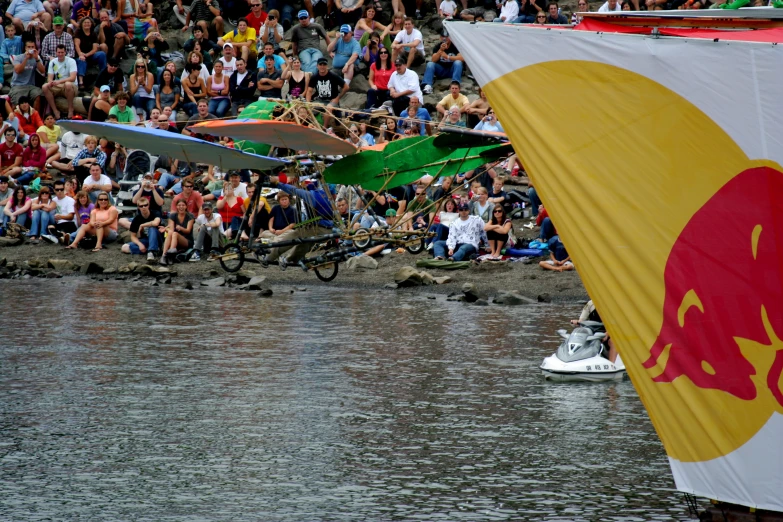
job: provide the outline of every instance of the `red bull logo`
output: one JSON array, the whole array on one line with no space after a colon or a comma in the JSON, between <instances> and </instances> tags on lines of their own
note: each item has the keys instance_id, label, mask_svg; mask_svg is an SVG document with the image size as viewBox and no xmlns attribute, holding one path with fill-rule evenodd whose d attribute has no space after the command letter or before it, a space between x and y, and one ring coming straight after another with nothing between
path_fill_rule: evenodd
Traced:
<instances>
[{"instance_id":1,"label":"red bull logo","mask_svg":"<svg viewBox=\"0 0 783 522\"><path fill-rule=\"evenodd\" d=\"M669 353L663 372L652 380L659 382L671 382L683 375L698 387L723 391L743 400L754 400L758 394L753 378L758 370L743 354L737 339L747 339L771 347L777 334L783 334L783 258L777 249L783 244L783 174L768 167L747 169L724 185L692 218L677 239L666 264L664 278L666 292L663 310L663 325L644 365L648 369L656 366L664 352ZM783 350L777 350L766 380L767 386L779 404L783 406L783 394L779 383L783 367Z\"/></svg>"}]
</instances>

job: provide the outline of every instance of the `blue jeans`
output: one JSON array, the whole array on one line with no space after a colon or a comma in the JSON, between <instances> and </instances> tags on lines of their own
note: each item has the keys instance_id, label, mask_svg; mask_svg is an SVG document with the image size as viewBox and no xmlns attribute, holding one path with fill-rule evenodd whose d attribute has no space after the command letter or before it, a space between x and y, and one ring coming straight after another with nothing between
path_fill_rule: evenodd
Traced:
<instances>
[{"instance_id":1,"label":"blue jeans","mask_svg":"<svg viewBox=\"0 0 783 522\"><path fill-rule=\"evenodd\" d=\"M28 218L27 214L21 214L16 217L16 223L23 227L26 225ZM10 217L4 214L3 215L3 225L5 228L10 221Z\"/></svg>"},{"instance_id":2,"label":"blue jeans","mask_svg":"<svg viewBox=\"0 0 783 522\"><path fill-rule=\"evenodd\" d=\"M178 177L167 172L163 172L158 181L157 186L163 189L164 191L170 188L173 184L177 183Z\"/></svg>"},{"instance_id":3,"label":"blue jeans","mask_svg":"<svg viewBox=\"0 0 783 522\"><path fill-rule=\"evenodd\" d=\"M451 257L454 261L462 261L478 251L472 244L457 244L454 253ZM434 256L439 257L446 258L448 249L446 240L435 241L433 248Z\"/></svg>"},{"instance_id":4,"label":"blue jeans","mask_svg":"<svg viewBox=\"0 0 783 522\"><path fill-rule=\"evenodd\" d=\"M317 74L317 60L323 57L323 55L319 49L313 48L305 49L299 52L299 56L301 64L301 69L312 74Z\"/></svg>"},{"instance_id":5,"label":"blue jeans","mask_svg":"<svg viewBox=\"0 0 783 522\"><path fill-rule=\"evenodd\" d=\"M144 110L147 118L148 118L150 113L153 108L155 108L156 102L155 98L141 97L138 93L132 97L132 106L135 108L140 108Z\"/></svg>"},{"instance_id":6,"label":"blue jeans","mask_svg":"<svg viewBox=\"0 0 783 522\"><path fill-rule=\"evenodd\" d=\"M55 211L47 212L40 209L33 211L32 220L28 237L39 236L43 234L48 234L48 225L55 225Z\"/></svg>"},{"instance_id":7,"label":"blue jeans","mask_svg":"<svg viewBox=\"0 0 783 522\"><path fill-rule=\"evenodd\" d=\"M557 233L553 224L549 217L546 217L542 220L540 232L540 237L542 241L546 242L550 241L554 237L556 237Z\"/></svg>"},{"instance_id":8,"label":"blue jeans","mask_svg":"<svg viewBox=\"0 0 783 522\"><path fill-rule=\"evenodd\" d=\"M210 99L208 107L209 113L213 114L219 118L223 117L226 113L230 107L231 103L230 98L220 98L218 99Z\"/></svg>"},{"instance_id":9,"label":"blue jeans","mask_svg":"<svg viewBox=\"0 0 783 522\"><path fill-rule=\"evenodd\" d=\"M138 238L141 243L145 246L148 252L158 252L160 249L160 242L161 236L159 230L154 227L146 228L148 236ZM134 242L129 242L129 247L131 254L138 255L142 253L139 248Z\"/></svg>"},{"instance_id":10,"label":"blue jeans","mask_svg":"<svg viewBox=\"0 0 783 522\"><path fill-rule=\"evenodd\" d=\"M433 242L441 241L445 241L448 237L449 227L440 223L438 223L432 227L432 232L434 232L435 236L426 240L426 244L428 245Z\"/></svg>"},{"instance_id":11,"label":"blue jeans","mask_svg":"<svg viewBox=\"0 0 783 522\"><path fill-rule=\"evenodd\" d=\"M360 227L368 229L372 228L373 225L377 224L374 216L366 212L360 217ZM386 221L385 221L384 217L379 216L377 217L381 224L383 226L387 225Z\"/></svg>"},{"instance_id":12,"label":"blue jeans","mask_svg":"<svg viewBox=\"0 0 783 522\"><path fill-rule=\"evenodd\" d=\"M96 64L100 72L101 71L106 68L106 54L102 51L97 51L95 54L87 58L87 60L82 60L77 57L75 61L77 66L77 75L81 77L85 76L89 64Z\"/></svg>"},{"instance_id":13,"label":"blue jeans","mask_svg":"<svg viewBox=\"0 0 783 522\"><path fill-rule=\"evenodd\" d=\"M434 78L447 78L450 74L453 81L461 81L463 69L463 61L454 61L445 66L437 62L428 62L426 68L423 81L423 84L432 86L434 82Z\"/></svg>"},{"instance_id":14,"label":"blue jeans","mask_svg":"<svg viewBox=\"0 0 783 522\"><path fill-rule=\"evenodd\" d=\"M28 185L35 177L35 172L26 172L21 174L16 178L13 179L17 185Z\"/></svg>"},{"instance_id":15,"label":"blue jeans","mask_svg":"<svg viewBox=\"0 0 783 522\"><path fill-rule=\"evenodd\" d=\"M521 15L510 22L513 23L534 23L535 21L535 17L531 15Z\"/></svg>"},{"instance_id":16,"label":"blue jeans","mask_svg":"<svg viewBox=\"0 0 783 522\"><path fill-rule=\"evenodd\" d=\"M538 196L536 191L534 187L530 187L527 191L528 198L529 198L532 209L532 214L534 217L538 215L538 208L542 203Z\"/></svg>"}]
</instances>

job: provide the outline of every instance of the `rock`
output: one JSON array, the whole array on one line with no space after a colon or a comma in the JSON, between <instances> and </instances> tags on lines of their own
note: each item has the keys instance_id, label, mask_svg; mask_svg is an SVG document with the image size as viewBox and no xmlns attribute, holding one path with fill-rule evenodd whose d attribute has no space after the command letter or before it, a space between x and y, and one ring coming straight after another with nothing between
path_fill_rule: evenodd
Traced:
<instances>
[{"instance_id":1,"label":"rock","mask_svg":"<svg viewBox=\"0 0 783 522\"><path fill-rule=\"evenodd\" d=\"M16 262L7 262L6 267L9 271L12 271L16 269L17 267L17 266Z\"/></svg>"},{"instance_id":2,"label":"rock","mask_svg":"<svg viewBox=\"0 0 783 522\"><path fill-rule=\"evenodd\" d=\"M512 270L511 263L505 262L482 262L472 268L477 271L488 272L503 272Z\"/></svg>"},{"instance_id":3,"label":"rock","mask_svg":"<svg viewBox=\"0 0 783 522\"><path fill-rule=\"evenodd\" d=\"M172 278L171 274L162 274L164 275L159 275L156 280L156 282L162 284L167 284L165 285L171 284L172 280Z\"/></svg>"},{"instance_id":4,"label":"rock","mask_svg":"<svg viewBox=\"0 0 783 522\"><path fill-rule=\"evenodd\" d=\"M472 303L480 299L486 299L486 296L480 293L475 283L469 282L465 282L462 287L462 291L464 296L464 301Z\"/></svg>"},{"instance_id":5,"label":"rock","mask_svg":"<svg viewBox=\"0 0 783 522\"><path fill-rule=\"evenodd\" d=\"M505 305L515 305L532 304L537 302L531 299L520 295L514 292L501 291L494 297L493 302L494 304Z\"/></svg>"},{"instance_id":6,"label":"rock","mask_svg":"<svg viewBox=\"0 0 783 522\"><path fill-rule=\"evenodd\" d=\"M0 267L5 267L7 264L7 260L4 256L3 258L0 258Z\"/></svg>"},{"instance_id":7,"label":"rock","mask_svg":"<svg viewBox=\"0 0 783 522\"><path fill-rule=\"evenodd\" d=\"M248 290L257 291L261 291L263 292L270 289L270 286L265 276L253 276L246 285Z\"/></svg>"},{"instance_id":8,"label":"rock","mask_svg":"<svg viewBox=\"0 0 783 522\"><path fill-rule=\"evenodd\" d=\"M242 285L247 284L257 275L253 273L246 270L241 270L233 274L226 276L226 281L231 284Z\"/></svg>"},{"instance_id":9,"label":"rock","mask_svg":"<svg viewBox=\"0 0 783 522\"><path fill-rule=\"evenodd\" d=\"M273 295L273 291L271 289L267 288L259 292L259 297L270 297Z\"/></svg>"},{"instance_id":10,"label":"rock","mask_svg":"<svg viewBox=\"0 0 783 522\"><path fill-rule=\"evenodd\" d=\"M478 306L488 306L488 301L484 299L479 299L475 301L471 304Z\"/></svg>"},{"instance_id":11,"label":"rock","mask_svg":"<svg viewBox=\"0 0 783 522\"><path fill-rule=\"evenodd\" d=\"M537 301L540 302L550 303L551 301L551 297L549 293L544 293L537 296Z\"/></svg>"},{"instance_id":12,"label":"rock","mask_svg":"<svg viewBox=\"0 0 783 522\"><path fill-rule=\"evenodd\" d=\"M62 278L63 276L59 272L55 271L50 271L52 272L48 272L45 277L48 278L52 279L57 278Z\"/></svg>"},{"instance_id":13,"label":"rock","mask_svg":"<svg viewBox=\"0 0 783 522\"><path fill-rule=\"evenodd\" d=\"M86 265L82 266L81 272L86 275L98 274L102 274L104 272L104 268L100 265L94 262L88 262Z\"/></svg>"},{"instance_id":14,"label":"rock","mask_svg":"<svg viewBox=\"0 0 783 522\"><path fill-rule=\"evenodd\" d=\"M436 297L434 296L427 296L427 299L430 300L436 300Z\"/></svg>"},{"instance_id":15,"label":"rock","mask_svg":"<svg viewBox=\"0 0 783 522\"><path fill-rule=\"evenodd\" d=\"M464 300L464 296L456 293L452 293L447 296L446 300L449 301L456 302L460 302Z\"/></svg>"},{"instance_id":16,"label":"rock","mask_svg":"<svg viewBox=\"0 0 783 522\"><path fill-rule=\"evenodd\" d=\"M186 290L192 290L194 289L193 285L190 281L186 281L183 288Z\"/></svg>"},{"instance_id":17,"label":"rock","mask_svg":"<svg viewBox=\"0 0 783 522\"><path fill-rule=\"evenodd\" d=\"M103 275L112 275L117 273L117 269L113 268L108 268L103 270Z\"/></svg>"},{"instance_id":18,"label":"rock","mask_svg":"<svg viewBox=\"0 0 783 522\"><path fill-rule=\"evenodd\" d=\"M135 262L130 263L117 269L118 273L124 274L133 273L134 271L140 264Z\"/></svg>"},{"instance_id":19,"label":"rock","mask_svg":"<svg viewBox=\"0 0 783 522\"><path fill-rule=\"evenodd\" d=\"M307 290L307 288L305 287L294 287L294 290L298 292L306 292Z\"/></svg>"},{"instance_id":20,"label":"rock","mask_svg":"<svg viewBox=\"0 0 783 522\"><path fill-rule=\"evenodd\" d=\"M412 267L408 266L402 266L397 272L393 278L399 287L420 286L422 282L421 274Z\"/></svg>"},{"instance_id":21,"label":"rock","mask_svg":"<svg viewBox=\"0 0 783 522\"><path fill-rule=\"evenodd\" d=\"M369 83L368 78L362 75L358 74L351 80L349 92L359 93L367 95L366 94L369 89ZM361 108L365 108L363 104ZM366 95L365 97L365 103L366 101Z\"/></svg>"},{"instance_id":22,"label":"rock","mask_svg":"<svg viewBox=\"0 0 783 522\"><path fill-rule=\"evenodd\" d=\"M26 261L27 266L31 268L45 268L47 267L47 263L42 260L37 258L33 258Z\"/></svg>"},{"instance_id":23,"label":"rock","mask_svg":"<svg viewBox=\"0 0 783 522\"><path fill-rule=\"evenodd\" d=\"M219 276L220 274L220 272L215 269L211 269L208 273L208 275L213 276Z\"/></svg>"},{"instance_id":24,"label":"rock","mask_svg":"<svg viewBox=\"0 0 783 522\"><path fill-rule=\"evenodd\" d=\"M429 286L437 284L433 276L425 271L421 271L420 274L421 280L423 285L428 286Z\"/></svg>"},{"instance_id":25,"label":"rock","mask_svg":"<svg viewBox=\"0 0 783 522\"><path fill-rule=\"evenodd\" d=\"M395 290L398 288L398 284L396 283L389 283L383 286L385 287L382 288Z\"/></svg>"},{"instance_id":26,"label":"rock","mask_svg":"<svg viewBox=\"0 0 783 522\"><path fill-rule=\"evenodd\" d=\"M133 269L133 273L143 276L150 276L155 273L153 267L149 265L143 264L137 264L137 266Z\"/></svg>"},{"instance_id":27,"label":"rock","mask_svg":"<svg viewBox=\"0 0 783 522\"><path fill-rule=\"evenodd\" d=\"M433 278L436 284L440 285L445 284L452 282L452 278L449 276L438 276L440 277L435 277Z\"/></svg>"},{"instance_id":28,"label":"rock","mask_svg":"<svg viewBox=\"0 0 783 522\"><path fill-rule=\"evenodd\" d=\"M378 267L378 262L370 256L364 255L360 255L358 256L354 256L348 259L346 263L346 268L353 270L376 270Z\"/></svg>"},{"instance_id":29,"label":"rock","mask_svg":"<svg viewBox=\"0 0 783 522\"><path fill-rule=\"evenodd\" d=\"M341 98L340 102L340 106L348 109L363 110L366 104L366 94L361 94L354 92L349 91Z\"/></svg>"},{"instance_id":30,"label":"rock","mask_svg":"<svg viewBox=\"0 0 783 522\"><path fill-rule=\"evenodd\" d=\"M78 270L79 266L72 262L68 260L60 259L49 259L47 263L47 267L63 272L68 272Z\"/></svg>"},{"instance_id":31,"label":"rock","mask_svg":"<svg viewBox=\"0 0 783 522\"><path fill-rule=\"evenodd\" d=\"M225 286L226 282L225 278L221 277L201 281L200 285L208 287L220 287Z\"/></svg>"},{"instance_id":32,"label":"rock","mask_svg":"<svg viewBox=\"0 0 783 522\"><path fill-rule=\"evenodd\" d=\"M177 275L177 272L173 270L170 268L163 266L159 266L155 265L157 266L151 266L150 268L152 272L159 274L170 274L172 277Z\"/></svg>"}]
</instances>

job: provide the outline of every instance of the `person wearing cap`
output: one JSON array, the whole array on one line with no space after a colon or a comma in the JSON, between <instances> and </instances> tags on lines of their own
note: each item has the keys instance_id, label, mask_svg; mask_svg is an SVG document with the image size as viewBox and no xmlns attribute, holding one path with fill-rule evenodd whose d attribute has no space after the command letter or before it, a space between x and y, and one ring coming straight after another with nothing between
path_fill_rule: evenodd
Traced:
<instances>
[{"instance_id":1,"label":"person wearing cap","mask_svg":"<svg viewBox=\"0 0 783 522\"><path fill-rule=\"evenodd\" d=\"M210 237L211 250L219 252L223 223L220 213L214 211L212 202L204 202L202 206L203 213L197 216L194 226L194 234L195 238L194 247L194 252L188 261L195 262L201 261L201 256L203 252L206 238Z\"/></svg>"},{"instance_id":2,"label":"person wearing cap","mask_svg":"<svg viewBox=\"0 0 783 522\"><path fill-rule=\"evenodd\" d=\"M237 22L237 28L223 35L218 41L218 46L230 42L234 45L234 49L237 57L241 56L246 62L250 59L257 57L256 38L256 30L248 26L248 22L246 18L242 17Z\"/></svg>"},{"instance_id":3,"label":"person wearing cap","mask_svg":"<svg viewBox=\"0 0 783 522\"><path fill-rule=\"evenodd\" d=\"M298 14L299 24L292 29L291 38L293 53L299 56L303 71L313 74L317 73L317 64L318 60L323 58L320 48L320 39L322 38L326 41L327 46L331 44L331 40L323 27L310 21L310 15L307 10L301 10Z\"/></svg>"},{"instance_id":4,"label":"person wearing cap","mask_svg":"<svg viewBox=\"0 0 783 522\"><path fill-rule=\"evenodd\" d=\"M51 29L52 17L46 10L44 4L39 0L13 0L5 11L5 17L11 20L19 34L25 31L30 23L35 22L39 22L43 23L47 31Z\"/></svg>"},{"instance_id":5,"label":"person wearing cap","mask_svg":"<svg viewBox=\"0 0 783 522\"><path fill-rule=\"evenodd\" d=\"M43 93L53 113L57 119L60 119L60 112L57 108L55 101L55 97L65 97L67 102L68 110L68 119L73 118L74 112L74 105L73 101L77 91L76 84L77 68L75 60L73 58L66 56L66 46L62 44L58 44L56 51L56 59L50 60L47 73L47 81L42 88Z\"/></svg>"},{"instance_id":6,"label":"person wearing cap","mask_svg":"<svg viewBox=\"0 0 783 522\"><path fill-rule=\"evenodd\" d=\"M64 19L60 16L54 17L52 24L53 31L46 35L41 44L41 54L42 58L46 64L58 57L56 51L58 45L65 45L66 56L73 59L76 55L73 37L69 33L65 31Z\"/></svg>"},{"instance_id":7,"label":"person wearing cap","mask_svg":"<svg viewBox=\"0 0 783 522\"><path fill-rule=\"evenodd\" d=\"M232 43L229 42L222 45L222 56L218 59L223 65L223 73L228 76L232 75L236 69L236 58L234 55L234 48Z\"/></svg>"},{"instance_id":8,"label":"person wearing cap","mask_svg":"<svg viewBox=\"0 0 783 522\"><path fill-rule=\"evenodd\" d=\"M136 255L147 254L147 260L154 260L160 249L161 239L160 233L158 228L161 220L160 215L150 211L150 200L145 197L140 197L136 203L137 208L137 212L129 226L131 241L122 245L121 250L123 253Z\"/></svg>"},{"instance_id":9,"label":"person wearing cap","mask_svg":"<svg viewBox=\"0 0 783 522\"><path fill-rule=\"evenodd\" d=\"M451 77L452 81L460 82L463 73L464 63L464 59L448 35L445 33L441 37L440 43L435 46L432 53L431 61L427 63L423 80L423 94L432 94L432 86L435 79Z\"/></svg>"},{"instance_id":10,"label":"person wearing cap","mask_svg":"<svg viewBox=\"0 0 783 522\"><path fill-rule=\"evenodd\" d=\"M307 102L316 102L327 106L327 111L324 115L324 127L329 127L331 123L331 115L334 107L339 107L340 98L348 91L348 84L341 78L328 69L328 63L327 59L322 57L317 61L317 73L311 76L306 93L306 98Z\"/></svg>"},{"instance_id":11,"label":"person wearing cap","mask_svg":"<svg viewBox=\"0 0 783 522\"><path fill-rule=\"evenodd\" d=\"M414 27L414 20L410 17L406 17L404 23L404 28L397 35L394 39L391 46L392 50L392 58L396 64L397 57L402 57L405 61L406 65L409 67L424 63L424 49L422 33Z\"/></svg>"},{"instance_id":12,"label":"person wearing cap","mask_svg":"<svg viewBox=\"0 0 783 522\"><path fill-rule=\"evenodd\" d=\"M100 97L103 87L107 88L112 97L118 92L125 90L125 85L126 79L122 71L119 66L120 60L114 57L109 57L106 63L106 67L101 70L97 77L93 91L93 97Z\"/></svg>"},{"instance_id":13,"label":"person wearing cap","mask_svg":"<svg viewBox=\"0 0 783 522\"><path fill-rule=\"evenodd\" d=\"M332 72L338 74L342 74L346 84L349 85L354 75L355 65L361 52L361 48L359 43L353 36L353 31L349 24L343 24L340 28L340 38L335 38L329 45L327 50L332 58Z\"/></svg>"},{"instance_id":14,"label":"person wearing cap","mask_svg":"<svg viewBox=\"0 0 783 522\"><path fill-rule=\"evenodd\" d=\"M390 96L392 99L393 114L400 114L408 107L410 99L414 97L418 98L421 103L423 103L423 96L419 84L419 76L412 70L407 68L407 63L404 57L398 57L395 63L395 72L390 76L388 84Z\"/></svg>"},{"instance_id":15,"label":"person wearing cap","mask_svg":"<svg viewBox=\"0 0 783 522\"><path fill-rule=\"evenodd\" d=\"M99 36L99 47L106 55L117 59L119 64L119 58L125 54L125 47L130 44L130 38L127 34L125 28L121 25L112 21L109 11L105 9L101 9L98 14L99 25L96 29ZM97 85L102 85L98 82Z\"/></svg>"},{"instance_id":16,"label":"person wearing cap","mask_svg":"<svg viewBox=\"0 0 783 522\"><path fill-rule=\"evenodd\" d=\"M209 35L210 28L214 29L214 35L220 35L224 33L224 21L221 15L221 9L218 0L193 0L186 15L186 20L182 31L186 32L192 22L201 27L205 35ZM184 10L181 4L181 0L177 0L178 7L180 12Z\"/></svg>"},{"instance_id":17,"label":"person wearing cap","mask_svg":"<svg viewBox=\"0 0 783 522\"><path fill-rule=\"evenodd\" d=\"M447 256L450 261L461 261L478 252L480 241L486 235L484 231L484 221L479 217L470 215L470 209L468 203L460 203L457 208L458 218L451 222L447 239L433 242L433 252L436 260L442 260Z\"/></svg>"}]
</instances>

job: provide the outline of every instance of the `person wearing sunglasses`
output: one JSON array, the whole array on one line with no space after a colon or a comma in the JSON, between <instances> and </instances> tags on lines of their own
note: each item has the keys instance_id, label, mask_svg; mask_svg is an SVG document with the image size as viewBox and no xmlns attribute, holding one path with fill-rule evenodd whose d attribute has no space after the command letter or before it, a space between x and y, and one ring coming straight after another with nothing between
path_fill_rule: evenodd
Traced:
<instances>
[{"instance_id":1,"label":"person wearing sunglasses","mask_svg":"<svg viewBox=\"0 0 783 522\"><path fill-rule=\"evenodd\" d=\"M390 99L390 95L388 85L390 77L395 71L391 61L391 55L389 49L385 48L379 48L376 60L370 66L368 81L369 87L367 92L366 109L374 109L380 106L384 102Z\"/></svg>"},{"instance_id":2,"label":"person wearing sunglasses","mask_svg":"<svg viewBox=\"0 0 783 522\"><path fill-rule=\"evenodd\" d=\"M140 197L137 203L137 212L130 225L130 231L131 241L125 244L121 248L122 253L140 255L147 254L147 260L154 260L160 249L160 241L161 237L158 228L160 224L160 217L152 213L150 209L150 201L145 197Z\"/></svg>"},{"instance_id":3,"label":"person wearing sunglasses","mask_svg":"<svg viewBox=\"0 0 783 522\"><path fill-rule=\"evenodd\" d=\"M502 126L498 120L495 113L493 109L490 108L487 113L482 119L474 128L474 130L489 132L505 132Z\"/></svg>"},{"instance_id":4,"label":"person wearing sunglasses","mask_svg":"<svg viewBox=\"0 0 783 522\"><path fill-rule=\"evenodd\" d=\"M261 36L263 32L262 28L268 19L269 15L263 8L262 0L249 0L250 11L246 16L248 26L255 29L257 35ZM279 20L279 15L275 13L275 17Z\"/></svg>"},{"instance_id":5,"label":"person wearing sunglasses","mask_svg":"<svg viewBox=\"0 0 783 522\"><path fill-rule=\"evenodd\" d=\"M74 240L70 245L66 246L67 249L76 249L86 235L95 236L97 241L95 247L92 251L97 252L105 248L103 242L111 242L117 239L118 217L118 211L110 202L109 194L106 192L101 192L97 198L97 207L92 211L89 222L80 227Z\"/></svg>"},{"instance_id":6,"label":"person wearing sunglasses","mask_svg":"<svg viewBox=\"0 0 783 522\"><path fill-rule=\"evenodd\" d=\"M575 25L581 22L583 17L578 13L589 12L589 5L587 0L578 0L577 8L575 12L572 13L571 22L572 25Z\"/></svg>"}]
</instances>

